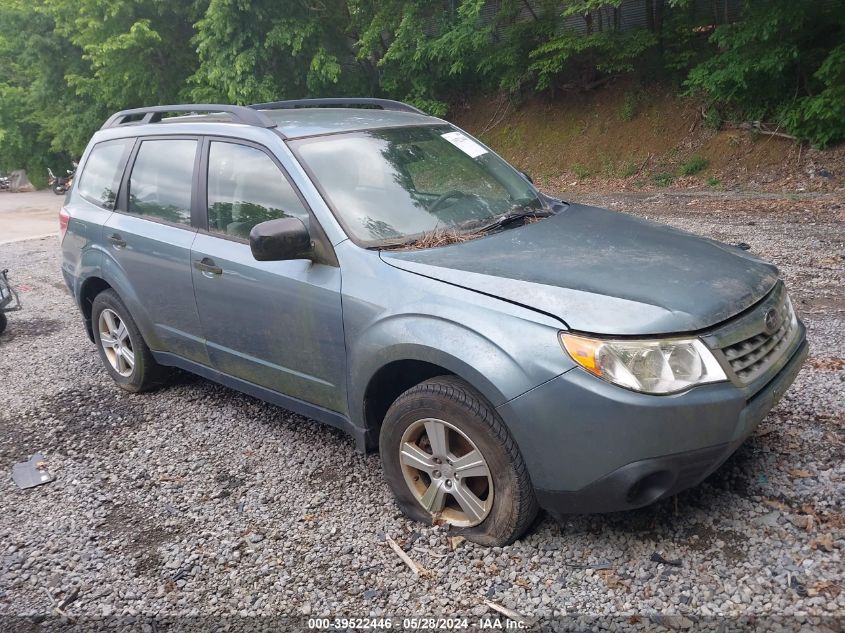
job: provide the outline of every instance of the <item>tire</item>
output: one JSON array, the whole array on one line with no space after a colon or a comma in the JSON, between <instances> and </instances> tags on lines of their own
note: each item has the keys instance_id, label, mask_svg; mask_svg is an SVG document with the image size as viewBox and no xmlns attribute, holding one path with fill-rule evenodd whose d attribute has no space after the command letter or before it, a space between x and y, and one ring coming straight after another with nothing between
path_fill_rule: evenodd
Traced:
<instances>
[{"instance_id":1,"label":"tire","mask_svg":"<svg viewBox=\"0 0 845 633\"><path fill-rule=\"evenodd\" d=\"M135 393L154 389L165 382L169 373L167 369L156 362L128 310L120 298L112 289L101 292L95 298L92 305L92 327L96 346L106 371L119 386L127 391ZM121 329L120 324L124 325L126 330ZM117 344L110 344L111 340ZM129 354L132 360L130 365Z\"/></svg>"},{"instance_id":2,"label":"tire","mask_svg":"<svg viewBox=\"0 0 845 633\"><path fill-rule=\"evenodd\" d=\"M5 314L6 313L0 312L0 334L2 334L5 330L7 326L8 322L8 320Z\"/></svg>"},{"instance_id":3,"label":"tire","mask_svg":"<svg viewBox=\"0 0 845 633\"><path fill-rule=\"evenodd\" d=\"M55 184L52 188L53 193L57 195L63 195L67 192L64 186L59 184Z\"/></svg>"},{"instance_id":4,"label":"tire","mask_svg":"<svg viewBox=\"0 0 845 633\"><path fill-rule=\"evenodd\" d=\"M380 451L385 476L402 511L412 519L425 523L449 523L451 529L473 542L488 546L504 546L518 539L531 524L537 513L537 502L521 453L503 422L483 396L461 379L451 376L443 376L428 380L404 392L388 410L380 432ZM435 511L425 508L423 502L430 502ZM435 438L436 450L429 435ZM473 493L474 498L467 496L467 490ZM481 463L474 452L480 452ZM445 428L445 436L438 428Z\"/></svg>"}]
</instances>

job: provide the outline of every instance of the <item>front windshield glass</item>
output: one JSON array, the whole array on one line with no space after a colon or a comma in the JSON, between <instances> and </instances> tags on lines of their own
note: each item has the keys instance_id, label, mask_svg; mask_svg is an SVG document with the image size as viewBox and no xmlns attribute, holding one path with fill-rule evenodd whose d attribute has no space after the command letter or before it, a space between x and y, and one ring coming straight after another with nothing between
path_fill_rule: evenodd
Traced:
<instances>
[{"instance_id":1,"label":"front windshield glass","mask_svg":"<svg viewBox=\"0 0 845 633\"><path fill-rule=\"evenodd\" d=\"M366 246L374 246L409 242L427 233L445 231L468 236L503 214L537 211L542 207L536 191L527 180L501 159L467 136L449 126L429 126L380 129L315 137L292 141L291 145L323 190L340 222L351 236Z\"/></svg>"}]
</instances>

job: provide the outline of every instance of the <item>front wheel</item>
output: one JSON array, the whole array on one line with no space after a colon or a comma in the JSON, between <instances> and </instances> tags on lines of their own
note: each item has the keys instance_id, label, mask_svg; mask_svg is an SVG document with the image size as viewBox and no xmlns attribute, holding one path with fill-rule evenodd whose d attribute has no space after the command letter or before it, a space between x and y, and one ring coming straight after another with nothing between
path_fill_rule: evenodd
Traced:
<instances>
[{"instance_id":1,"label":"front wheel","mask_svg":"<svg viewBox=\"0 0 845 633\"><path fill-rule=\"evenodd\" d=\"M6 315L1 310L0 312L0 334L2 334L5 330L7 326L8 321Z\"/></svg>"},{"instance_id":2,"label":"front wheel","mask_svg":"<svg viewBox=\"0 0 845 633\"><path fill-rule=\"evenodd\" d=\"M388 410L380 434L380 450L385 475L400 508L413 519L430 524L443 522L470 541L489 546L502 546L513 542L529 527L537 512L537 503L526 468L518 447L494 409L477 391L460 379L449 375L425 381L402 394Z\"/></svg>"},{"instance_id":3,"label":"front wheel","mask_svg":"<svg viewBox=\"0 0 845 633\"><path fill-rule=\"evenodd\" d=\"M66 189L64 185L58 184L53 184L52 189L53 193L57 195L63 195L66 193Z\"/></svg>"}]
</instances>

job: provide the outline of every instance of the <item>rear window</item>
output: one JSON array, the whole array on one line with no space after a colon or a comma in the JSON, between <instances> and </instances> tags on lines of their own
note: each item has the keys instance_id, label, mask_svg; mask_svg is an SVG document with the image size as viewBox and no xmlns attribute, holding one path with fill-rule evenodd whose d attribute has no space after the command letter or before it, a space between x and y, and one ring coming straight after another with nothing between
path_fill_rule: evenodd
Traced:
<instances>
[{"instance_id":1,"label":"rear window","mask_svg":"<svg viewBox=\"0 0 845 633\"><path fill-rule=\"evenodd\" d=\"M78 192L89 201L108 210L113 210L121 178L135 139L117 139L96 144L91 151L78 184Z\"/></svg>"},{"instance_id":2,"label":"rear window","mask_svg":"<svg viewBox=\"0 0 845 633\"><path fill-rule=\"evenodd\" d=\"M128 212L136 215L147 216L172 223L190 225L191 221L191 207L192 179L197 146L197 141L188 139L167 139L165 140L146 140L141 143L132 170L129 183L129 191Z\"/></svg>"}]
</instances>

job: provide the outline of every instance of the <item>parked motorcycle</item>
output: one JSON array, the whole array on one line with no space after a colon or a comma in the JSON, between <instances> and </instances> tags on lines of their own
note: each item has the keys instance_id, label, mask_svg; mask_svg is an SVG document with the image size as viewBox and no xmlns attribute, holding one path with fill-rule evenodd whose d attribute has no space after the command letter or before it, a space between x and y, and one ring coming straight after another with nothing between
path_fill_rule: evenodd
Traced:
<instances>
[{"instance_id":1,"label":"parked motorcycle","mask_svg":"<svg viewBox=\"0 0 845 633\"><path fill-rule=\"evenodd\" d=\"M63 177L56 176L48 166L48 185L56 195L64 195L71 186L73 181L78 164L74 161L72 170L67 170L67 176Z\"/></svg>"}]
</instances>

